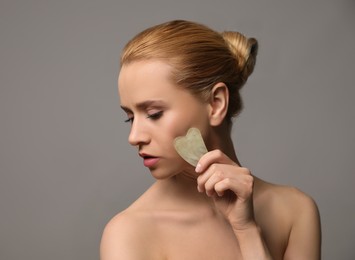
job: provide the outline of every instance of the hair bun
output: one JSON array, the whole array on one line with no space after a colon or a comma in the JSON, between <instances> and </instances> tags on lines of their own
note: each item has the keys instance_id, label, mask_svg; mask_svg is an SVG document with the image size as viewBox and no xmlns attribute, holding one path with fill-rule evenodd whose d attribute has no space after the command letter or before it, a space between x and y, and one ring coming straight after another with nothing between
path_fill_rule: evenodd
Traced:
<instances>
[{"instance_id":1,"label":"hair bun","mask_svg":"<svg viewBox=\"0 0 355 260\"><path fill-rule=\"evenodd\" d=\"M246 38L243 34L236 32L230 31L226 31L221 33L221 34L228 46L230 50L234 55L236 59L237 68L239 72L240 70L242 81L240 87L245 83L251 73L253 72L256 60L257 53L258 49L258 41L254 38Z\"/></svg>"}]
</instances>

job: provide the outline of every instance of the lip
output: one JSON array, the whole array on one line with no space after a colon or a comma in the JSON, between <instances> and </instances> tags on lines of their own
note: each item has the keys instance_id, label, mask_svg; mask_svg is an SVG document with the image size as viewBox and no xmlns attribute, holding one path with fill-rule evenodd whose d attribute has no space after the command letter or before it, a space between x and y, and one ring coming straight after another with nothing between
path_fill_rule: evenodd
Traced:
<instances>
[{"instance_id":1,"label":"lip","mask_svg":"<svg viewBox=\"0 0 355 260\"><path fill-rule=\"evenodd\" d=\"M149 168L154 166L160 159L160 158L155 156L143 153L139 153L139 156L143 158L143 162L144 166Z\"/></svg>"},{"instance_id":2,"label":"lip","mask_svg":"<svg viewBox=\"0 0 355 260\"><path fill-rule=\"evenodd\" d=\"M159 160L159 158L157 157L150 157L148 158L144 158L143 162L144 164L144 166L149 167L149 168L154 166Z\"/></svg>"}]
</instances>

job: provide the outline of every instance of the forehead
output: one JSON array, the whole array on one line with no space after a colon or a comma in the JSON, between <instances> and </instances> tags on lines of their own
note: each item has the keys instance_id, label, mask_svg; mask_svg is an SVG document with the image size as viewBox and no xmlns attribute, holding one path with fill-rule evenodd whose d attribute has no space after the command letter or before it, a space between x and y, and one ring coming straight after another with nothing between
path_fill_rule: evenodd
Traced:
<instances>
[{"instance_id":1,"label":"forehead","mask_svg":"<svg viewBox=\"0 0 355 260\"><path fill-rule=\"evenodd\" d=\"M148 99L159 99L163 97L168 98L168 99L177 95L182 92L188 92L180 87L175 86L170 79L171 68L168 64L161 61L143 60L145 61L135 61L131 63L123 65L119 74L118 83L118 87L121 103L135 103L142 102Z\"/></svg>"},{"instance_id":2,"label":"forehead","mask_svg":"<svg viewBox=\"0 0 355 260\"><path fill-rule=\"evenodd\" d=\"M119 79L119 87L124 86L128 83L131 85L141 80L147 80L151 81L159 77L159 80L168 80L171 71L171 67L167 63L157 60L144 60L140 61L136 61L123 65L120 71L118 81Z\"/></svg>"}]
</instances>

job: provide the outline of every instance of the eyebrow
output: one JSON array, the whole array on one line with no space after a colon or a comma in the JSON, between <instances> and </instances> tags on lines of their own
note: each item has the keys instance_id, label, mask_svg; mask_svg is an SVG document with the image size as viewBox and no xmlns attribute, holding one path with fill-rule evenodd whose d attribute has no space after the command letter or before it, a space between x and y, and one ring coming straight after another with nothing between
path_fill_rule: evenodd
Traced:
<instances>
[{"instance_id":1,"label":"eyebrow","mask_svg":"<svg viewBox=\"0 0 355 260\"><path fill-rule=\"evenodd\" d=\"M149 107L153 106L157 106L162 107L166 106L166 103L164 101L160 100L147 100L136 104L135 107L136 107L140 110L143 110ZM125 111L132 111L129 108L121 105L121 108Z\"/></svg>"}]
</instances>

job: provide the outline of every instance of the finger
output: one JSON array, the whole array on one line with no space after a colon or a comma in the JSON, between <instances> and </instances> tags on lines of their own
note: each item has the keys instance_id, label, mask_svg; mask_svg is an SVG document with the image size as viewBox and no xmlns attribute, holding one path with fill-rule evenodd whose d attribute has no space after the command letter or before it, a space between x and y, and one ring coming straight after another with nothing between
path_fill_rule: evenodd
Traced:
<instances>
[{"instance_id":1,"label":"finger","mask_svg":"<svg viewBox=\"0 0 355 260\"><path fill-rule=\"evenodd\" d=\"M223 172L219 171L218 171L214 173L213 173L211 177L207 180L204 186L206 193L208 196L212 196L216 193L215 188L216 183L221 182L219 181L223 180L224 175ZM220 197L222 193L219 193L217 191L217 193Z\"/></svg>"},{"instance_id":2,"label":"finger","mask_svg":"<svg viewBox=\"0 0 355 260\"><path fill-rule=\"evenodd\" d=\"M224 178L230 177L233 178L237 178L238 175L251 175L249 169L242 167L241 167L234 165L230 165L220 164L216 163L209 166L205 172L198 176L197 181L197 188L200 192L204 192L205 190L205 185L209 178L210 179L212 175L218 172L219 175L223 175Z\"/></svg>"},{"instance_id":3,"label":"finger","mask_svg":"<svg viewBox=\"0 0 355 260\"><path fill-rule=\"evenodd\" d=\"M216 149L205 154L201 157L195 169L196 173L200 173L206 170L210 165L214 163L227 164L231 164L239 166L238 165L238 164L230 159L230 158L221 151L217 149Z\"/></svg>"},{"instance_id":4,"label":"finger","mask_svg":"<svg viewBox=\"0 0 355 260\"><path fill-rule=\"evenodd\" d=\"M198 189L200 192L204 192L205 190L205 185L208 180L217 170L217 166L214 164L207 168L207 170L197 177L197 183Z\"/></svg>"},{"instance_id":5,"label":"finger","mask_svg":"<svg viewBox=\"0 0 355 260\"><path fill-rule=\"evenodd\" d=\"M237 178L225 178L219 182L218 182L214 185L214 189L217 194L223 194L225 191L230 190L234 192L240 200L246 200L251 197L251 196L253 192L253 177L250 175L241 175Z\"/></svg>"}]
</instances>

